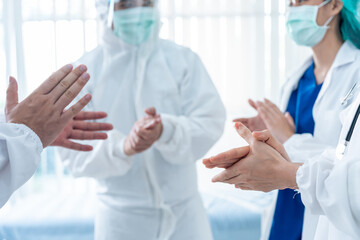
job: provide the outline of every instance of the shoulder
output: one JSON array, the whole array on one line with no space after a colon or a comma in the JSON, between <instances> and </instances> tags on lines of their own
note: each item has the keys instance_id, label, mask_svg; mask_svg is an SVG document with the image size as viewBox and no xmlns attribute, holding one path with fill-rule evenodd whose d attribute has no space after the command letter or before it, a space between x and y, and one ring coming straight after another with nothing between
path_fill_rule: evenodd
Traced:
<instances>
[{"instance_id":1,"label":"shoulder","mask_svg":"<svg viewBox=\"0 0 360 240\"><path fill-rule=\"evenodd\" d=\"M87 65L89 67L98 65L99 62L102 62L103 56L103 47L100 45L93 50L84 54L80 59L75 62L76 65L83 64Z\"/></svg>"}]
</instances>

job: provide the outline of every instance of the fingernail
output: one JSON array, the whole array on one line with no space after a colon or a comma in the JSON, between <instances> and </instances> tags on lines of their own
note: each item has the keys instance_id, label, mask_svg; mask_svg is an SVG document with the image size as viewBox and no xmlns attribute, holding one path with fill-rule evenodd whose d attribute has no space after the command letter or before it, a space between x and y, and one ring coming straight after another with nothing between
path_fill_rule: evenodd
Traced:
<instances>
[{"instance_id":1,"label":"fingernail","mask_svg":"<svg viewBox=\"0 0 360 240\"><path fill-rule=\"evenodd\" d=\"M90 79L90 75L89 74L85 72L86 73L83 73L81 77L85 80L86 80L86 81Z\"/></svg>"},{"instance_id":2,"label":"fingernail","mask_svg":"<svg viewBox=\"0 0 360 240\"><path fill-rule=\"evenodd\" d=\"M80 68L81 71L86 71L87 69L88 68L84 65L81 65Z\"/></svg>"},{"instance_id":3,"label":"fingernail","mask_svg":"<svg viewBox=\"0 0 360 240\"><path fill-rule=\"evenodd\" d=\"M238 122L235 123L235 128L238 129L240 128L240 123Z\"/></svg>"},{"instance_id":4,"label":"fingernail","mask_svg":"<svg viewBox=\"0 0 360 240\"><path fill-rule=\"evenodd\" d=\"M86 100L91 100L92 96L89 94L88 93L85 97Z\"/></svg>"},{"instance_id":5,"label":"fingernail","mask_svg":"<svg viewBox=\"0 0 360 240\"><path fill-rule=\"evenodd\" d=\"M64 66L64 69L67 71L71 71L73 67L73 65L72 64L68 64Z\"/></svg>"}]
</instances>

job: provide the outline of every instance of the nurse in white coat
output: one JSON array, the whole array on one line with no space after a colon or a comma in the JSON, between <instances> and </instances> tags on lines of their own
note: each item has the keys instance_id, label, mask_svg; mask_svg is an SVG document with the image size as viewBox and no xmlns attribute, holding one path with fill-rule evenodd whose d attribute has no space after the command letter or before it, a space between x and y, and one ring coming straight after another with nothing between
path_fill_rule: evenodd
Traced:
<instances>
[{"instance_id":1,"label":"nurse in white coat","mask_svg":"<svg viewBox=\"0 0 360 240\"><path fill-rule=\"evenodd\" d=\"M320 155L312 158L301 154L303 149L298 149L298 156L304 158L301 163L292 163L283 146L268 131L251 133L245 126L239 123L236 127L239 134L248 142L250 146L234 149L209 159L205 159L204 163L209 167L222 167L231 166L212 180L233 184L238 188L246 190L270 191L276 189L297 189L301 194L302 201L311 213L319 217L319 221L315 228L314 240L360 240L360 174L360 159L359 155L360 135L360 94L358 94L357 100L340 114L342 129L337 148L329 148Z\"/></svg>"},{"instance_id":2,"label":"nurse in white coat","mask_svg":"<svg viewBox=\"0 0 360 240\"><path fill-rule=\"evenodd\" d=\"M342 101L349 93L354 86L359 81L360 63L360 25L357 6L359 1L317 0L293 1L287 19L287 29L293 40L300 45L312 46L313 56L289 78L283 89L280 104L280 110L268 100L264 102L250 102L260 113L256 118L235 120L243 123L253 131L267 128L283 143L293 162L302 162L304 154L309 157L321 154L326 147L335 147L341 130L341 123L338 117L339 113L351 104L352 100ZM291 190L280 191L272 207L264 217L262 239L299 239L313 239L318 216L313 216L306 207L304 212L300 197ZM304 86L310 79L315 82ZM298 155L298 149L302 150L301 155ZM284 116L285 111L291 112ZM293 226L289 223L294 220ZM294 117L293 121L290 116Z\"/></svg>"},{"instance_id":3,"label":"nurse in white coat","mask_svg":"<svg viewBox=\"0 0 360 240\"><path fill-rule=\"evenodd\" d=\"M109 124L103 124L87 123L82 120L97 119L105 118L106 114L101 112L95 113L90 113L80 112L83 107L90 102L91 96L87 95L71 108L65 111L65 109L76 96L89 79L85 66L81 66L72 71L72 65L67 65L55 73L26 99L20 103L18 102L17 83L11 76L7 93L5 119L0 119L0 208L5 204L13 192L26 182L35 172L40 161L40 154L44 148L50 145L55 146L60 146L82 151L89 151L93 148L88 145L84 145L72 142L71 139L105 139L108 135L95 131L109 130L113 127Z\"/></svg>"},{"instance_id":4,"label":"nurse in white coat","mask_svg":"<svg viewBox=\"0 0 360 240\"><path fill-rule=\"evenodd\" d=\"M113 240L117 239L132 240L144 239L149 240L182 240L187 239L200 240L208 240L212 238L209 222L197 188L196 161L202 157L222 135L225 119L225 110L221 100L204 66L198 56L189 49L158 38L160 24L156 1L135 0L115 2L106 0L96 2L101 18L106 25L103 35L103 43L96 49L83 57L80 61L86 63L94 80L85 90L94 95L94 100L88 109L104 109L108 114L107 121L113 123L115 130L110 133L107 141L96 144L94 152L87 154L62 151L63 161L74 176L95 178L98 183L98 203L95 224L95 239L100 240Z\"/></svg>"}]
</instances>

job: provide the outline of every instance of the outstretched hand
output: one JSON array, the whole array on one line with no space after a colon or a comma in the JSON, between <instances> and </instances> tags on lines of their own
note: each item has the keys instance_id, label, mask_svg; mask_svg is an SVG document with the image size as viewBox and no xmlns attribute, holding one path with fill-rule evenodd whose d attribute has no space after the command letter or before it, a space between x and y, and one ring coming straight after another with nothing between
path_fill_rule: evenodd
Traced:
<instances>
[{"instance_id":1,"label":"outstretched hand","mask_svg":"<svg viewBox=\"0 0 360 240\"><path fill-rule=\"evenodd\" d=\"M236 123L238 122L244 124L251 132L258 131L262 131L266 129L270 130L271 134L273 135L282 143L286 142L291 136L295 134L295 122L291 116L288 112L284 114L274 103L267 99L263 101L258 101L256 102L250 99L249 102L250 106L258 112L257 116L250 118L240 118L232 120Z\"/></svg>"},{"instance_id":2,"label":"outstretched hand","mask_svg":"<svg viewBox=\"0 0 360 240\"><path fill-rule=\"evenodd\" d=\"M83 151L89 151L93 150L93 146L78 143L71 141L72 139L77 140L102 140L107 139L107 134L100 131L108 131L113 129L113 125L108 123L88 122L88 120L96 120L105 118L108 115L104 112L80 112L71 120L70 120L66 126L57 138L50 146L58 146L74 150Z\"/></svg>"},{"instance_id":3,"label":"outstretched hand","mask_svg":"<svg viewBox=\"0 0 360 240\"><path fill-rule=\"evenodd\" d=\"M10 78L7 94L5 113L7 122L10 123L24 124L33 130L39 137L44 148L52 144L65 127L91 100L91 95L87 94L83 98L70 108L66 110L65 109L75 98L86 84L90 78L85 65L81 65L73 70L72 65L67 65L62 68L53 74L31 94L22 102L18 103L18 86L15 78L11 77Z\"/></svg>"}]
</instances>

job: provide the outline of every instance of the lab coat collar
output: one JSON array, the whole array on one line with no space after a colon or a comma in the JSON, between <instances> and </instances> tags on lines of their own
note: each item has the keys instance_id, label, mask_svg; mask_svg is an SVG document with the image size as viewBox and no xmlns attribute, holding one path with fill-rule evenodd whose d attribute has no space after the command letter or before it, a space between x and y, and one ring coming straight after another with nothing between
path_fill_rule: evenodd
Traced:
<instances>
[{"instance_id":1,"label":"lab coat collar","mask_svg":"<svg viewBox=\"0 0 360 240\"><path fill-rule=\"evenodd\" d=\"M358 54L358 50L351 42L347 41L345 41L343 45L341 47L332 65L332 66L328 72L323 84L323 86L321 90L315 103L314 108L316 108L316 106L321 100L324 95L328 89L330 85L333 80L333 73L338 69L343 66L353 62L356 60L356 54Z\"/></svg>"},{"instance_id":2,"label":"lab coat collar","mask_svg":"<svg viewBox=\"0 0 360 240\"><path fill-rule=\"evenodd\" d=\"M356 56L358 53L358 49L349 41L345 41L341 48L340 49L334 61L332 68L334 68L334 69L355 61L356 60Z\"/></svg>"},{"instance_id":3,"label":"lab coat collar","mask_svg":"<svg viewBox=\"0 0 360 240\"><path fill-rule=\"evenodd\" d=\"M341 47L337 55L331 68L328 73L318 97L317 102L320 100L326 91L332 80L332 75L335 70L347 64L354 62L359 51L350 41L345 41ZM293 73L284 87L282 100L280 104L281 110L285 111L291 94L297 87L300 79L304 73L309 67L313 62L313 56L310 56L305 62L297 71Z\"/></svg>"}]
</instances>

